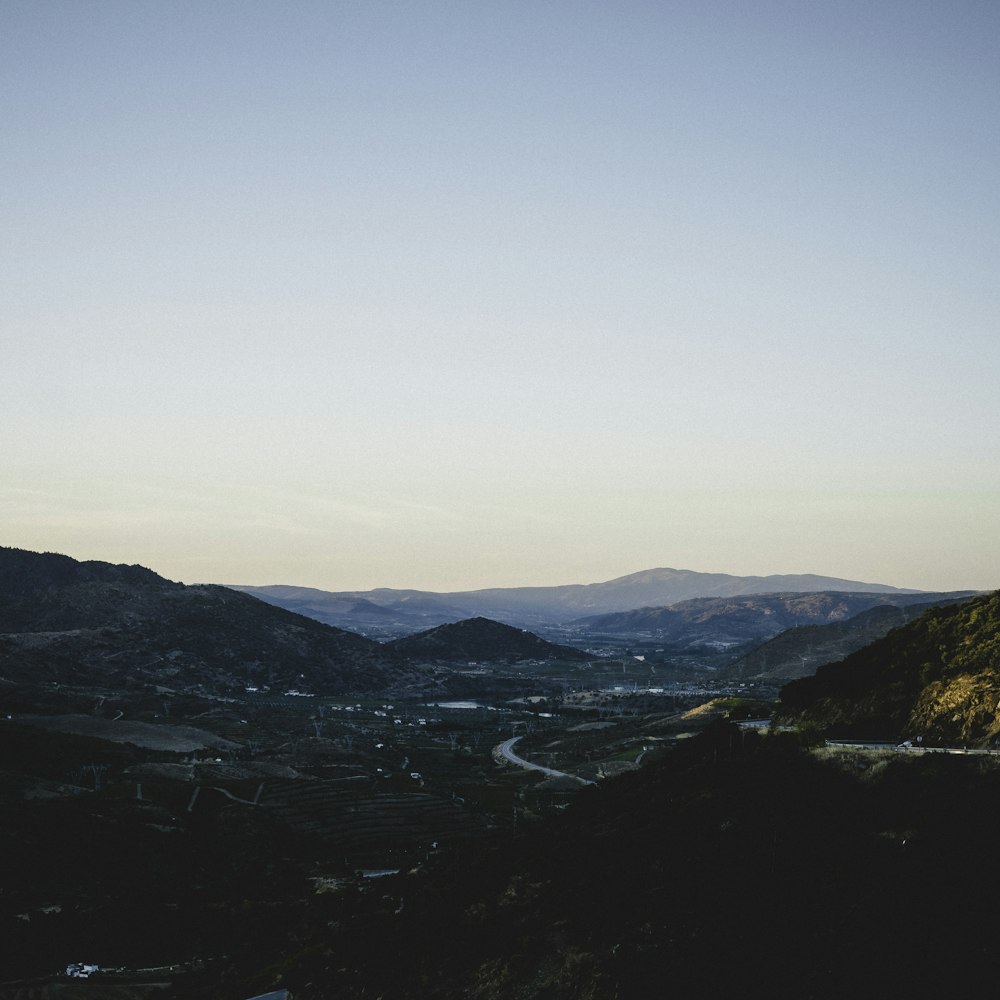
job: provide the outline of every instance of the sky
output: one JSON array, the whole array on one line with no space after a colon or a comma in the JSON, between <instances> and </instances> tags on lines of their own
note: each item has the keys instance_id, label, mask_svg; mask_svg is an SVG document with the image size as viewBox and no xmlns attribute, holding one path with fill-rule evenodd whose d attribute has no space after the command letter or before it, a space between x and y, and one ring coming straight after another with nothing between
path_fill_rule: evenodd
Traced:
<instances>
[{"instance_id":1,"label":"sky","mask_svg":"<svg viewBox=\"0 0 1000 1000\"><path fill-rule=\"evenodd\" d=\"M1000 6L991 0L780 1L244 0L1 0L0 38L0 544L150 567L173 580L354 589L388 586L441 590L594 582L657 566L746 575L807 572L928 589L1000 588Z\"/></svg>"}]
</instances>

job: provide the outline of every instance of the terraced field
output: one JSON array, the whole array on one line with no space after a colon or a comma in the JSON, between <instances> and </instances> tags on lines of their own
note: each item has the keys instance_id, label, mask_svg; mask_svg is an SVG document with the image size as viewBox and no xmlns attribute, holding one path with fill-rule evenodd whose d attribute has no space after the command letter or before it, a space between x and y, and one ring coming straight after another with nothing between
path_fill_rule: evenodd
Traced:
<instances>
[{"instance_id":1,"label":"terraced field","mask_svg":"<svg viewBox=\"0 0 1000 1000\"><path fill-rule=\"evenodd\" d=\"M68 980L39 985L4 987L0 986L0 1000L150 1000L161 995L171 984L167 982L144 984L118 984L105 981L81 982Z\"/></svg>"},{"instance_id":2,"label":"terraced field","mask_svg":"<svg viewBox=\"0 0 1000 1000\"><path fill-rule=\"evenodd\" d=\"M18 723L42 729L101 739L116 743L130 743L141 748L178 753L184 753L210 748L230 750L236 749L238 745L211 732L184 725L157 725L138 721L106 719L99 716L73 715L46 716L25 714L18 717Z\"/></svg>"},{"instance_id":3,"label":"terraced field","mask_svg":"<svg viewBox=\"0 0 1000 1000\"><path fill-rule=\"evenodd\" d=\"M324 838L355 867L381 863L403 851L418 848L430 850L435 843L440 846L484 835L491 827L484 814L468 811L449 799L416 791L405 793L378 791L367 777L328 780L267 782L259 800L260 806L273 812L297 831Z\"/></svg>"}]
</instances>

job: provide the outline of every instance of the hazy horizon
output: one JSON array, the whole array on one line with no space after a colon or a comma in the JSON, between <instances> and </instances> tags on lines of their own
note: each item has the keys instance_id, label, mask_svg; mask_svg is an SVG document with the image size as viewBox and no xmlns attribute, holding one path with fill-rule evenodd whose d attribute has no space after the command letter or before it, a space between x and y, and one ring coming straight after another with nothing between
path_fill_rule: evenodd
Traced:
<instances>
[{"instance_id":1,"label":"hazy horizon","mask_svg":"<svg viewBox=\"0 0 1000 1000\"><path fill-rule=\"evenodd\" d=\"M925 590L1000 588L1000 187L1000 6L971 2L679 3L319 3L8 0L0 10L3 242L0 544L146 566L174 580L364 590L385 586L443 591L604 581L659 565L742 575L810 573Z\"/></svg>"},{"instance_id":2,"label":"hazy horizon","mask_svg":"<svg viewBox=\"0 0 1000 1000\"><path fill-rule=\"evenodd\" d=\"M542 582L528 581L443 588L387 583L363 587L335 587L286 581L272 581L268 582L214 579L209 580L191 579L177 581L188 584L220 584L226 586L242 586L259 587L282 586L294 588L313 589L330 592L366 592L380 589L447 593L523 587L551 587L602 584L661 570L733 576L737 577L814 576L833 578L866 585L874 584L891 586L901 590L917 590L931 592L984 589L989 590L994 588L957 587L943 588L920 588L878 579L855 579L814 571L797 571L766 573L733 573L723 569L697 569L687 566L668 566L660 565L645 567L606 577ZM110 561L101 557L71 556L82 561L95 560L105 562ZM170 574L162 573L153 566L145 566L170 579ZM56 554L71 555L61 552Z\"/></svg>"},{"instance_id":3,"label":"hazy horizon","mask_svg":"<svg viewBox=\"0 0 1000 1000\"><path fill-rule=\"evenodd\" d=\"M575 580L552 584L540 584L532 583L517 585L491 586L464 588L460 590L434 591L429 588L385 586L364 589L350 588L340 591L332 591L328 588L288 584L251 584L228 581L227 585L240 587L244 586L261 588L285 586L297 589L311 589L335 593L371 592L377 590L420 591L428 593L471 593L496 589L539 588L569 586L585 586L598 584L611 583L658 570L671 570L679 572L690 572L750 578L757 577L767 579L773 576L814 576L825 577L825 574L728 574L723 571L708 571L692 570L686 567L665 567L659 566L638 570L615 577L590 580ZM852 580L851 583L869 585L877 584L883 585L885 581L867 580ZM898 590L902 591L923 589L898 586ZM963 591L974 588L958 588ZM831 576L831 579L845 579ZM929 593L942 591L925 591Z\"/></svg>"}]
</instances>

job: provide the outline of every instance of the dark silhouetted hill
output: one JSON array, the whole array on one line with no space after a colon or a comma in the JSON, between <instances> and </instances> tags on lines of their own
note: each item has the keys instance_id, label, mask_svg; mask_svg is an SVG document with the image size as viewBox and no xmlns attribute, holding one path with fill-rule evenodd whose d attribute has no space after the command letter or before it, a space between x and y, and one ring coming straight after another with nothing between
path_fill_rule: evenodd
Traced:
<instances>
[{"instance_id":1,"label":"dark silhouetted hill","mask_svg":"<svg viewBox=\"0 0 1000 1000\"><path fill-rule=\"evenodd\" d=\"M355 634L321 624L220 586L189 586L169 581L142 567L78 561L62 555L4 548L0 550L0 679L17 682L39 682L127 688L147 684L219 693L249 685L331 692L382 690L413 678L380 645Z\"/></svg>"},{"instance_id":2,"label":"dark silhouetted hill","mask_svg":"<svg viewBox=\"0 0 1000 1000\"><path fill-rule=\"evenodd\" d=\"M300 1000L381 996L407 1000L507 1000L644 1000L665 994L704 1000L757 994L830 1000L898 994L905 997L978 996L995 980L994 946L998 919L963 899L969 885L989 899L999 885L990 817L1000 805L1000 773L960 758L855 760L848 769L798 750L791 734L762 738L719 723L664 761L585 791L559 816L511 843L483 846L447 866L388 879L367 904L316 925L311 945L287 954L234 997L265 989L279 980Z\"/></svg>"},{"instance_id":3,"label":"dark silhouetted hill","mask_svg":"<svg viewBox=\"0 0 1000 1000\"><path fill-rule=\"evenodd\" d=\"M473 618L461 622L442 625L415 635L396 640L386 644L394 653L407 659L446 663L493 662L511 663L528 660L579 662L591 659L586 653L569 647L549 642L529 632L483 618Z\"/></svg>"}]
</instances>

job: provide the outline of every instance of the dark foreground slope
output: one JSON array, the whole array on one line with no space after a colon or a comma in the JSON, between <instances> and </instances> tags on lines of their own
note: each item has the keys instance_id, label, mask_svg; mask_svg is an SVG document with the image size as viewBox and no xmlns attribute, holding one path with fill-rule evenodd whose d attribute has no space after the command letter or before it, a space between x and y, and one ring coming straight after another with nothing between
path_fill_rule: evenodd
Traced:
<instances>
[{"instance_id":1,"label":"dark foreground slope","mask_svg":"<svg viewBox=\"0 0 1000 1000\"><path fill-rule=\"evenodd\" d=\"M220 586L187 586L164 579L146 568L77 561L62 555L3 548L0 552L0 685L59 684L124 689L141 684L157 684L170 689L220 694L248 686L293 687L318 692L368 691L390 687L409 677L379 645L358 635L326 626Z\"/></svg>"},{"instance_id":2,"label":"dark foreground slope","mask_svg":"<svg viewBox=\"0 0 1000 1000\"><path fill-rule=\"evenodd\" d=\"M591 658L586 653L570 647L546 641L530 632L484 618L475 618L455 623L443 625L386 644L387 648L402 657L448 663L489 662L511 663L528 660L552 660L568 662L582 662Z\"/></svg>"},{"instance_id":3,"label":"dark foreground slope","mask_svg":"<svg viewBox=\"0 0 1000 1000\"><path fill-rule=\"evenodd\" d=\"M278 985L290 987L296 1000L352 1000L380 996L406 1000L508 1000L641 1000L657 996L712 998L758 994L786 998L971 996L992 980L998 917L967 897L968 886L986 901L1000 889L988 816L1000 809L1000 772L981 761L948 757L853 761L849 770L799 750L793 736L757 737L720 725L677 751L667 762L585 791L563 815L515 841L381 882L378 893L342 899L316 916L316 925L289 927L286 940L261 952L258 975L233 967L210 982L189 985L186 996L236 1000Z\"/></svg>"},{"instance_id":4,"label":"dark foreground slope","mask_svg":"<svg viewBox=\"0 0 1000 1000\"><path fill-rule=\"evenodd\" d=\"M795 719L811 721L840 734L893 740L921 736L929 743L993 743L1000 733L1000 591L958 604L933 609L841 662L819 668L815 676L794 681L782 688L781 699L785 713Z\"/></svg>"}]
</instances>

